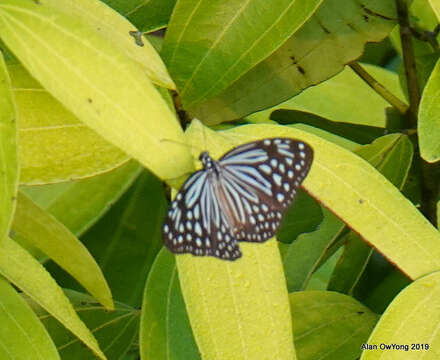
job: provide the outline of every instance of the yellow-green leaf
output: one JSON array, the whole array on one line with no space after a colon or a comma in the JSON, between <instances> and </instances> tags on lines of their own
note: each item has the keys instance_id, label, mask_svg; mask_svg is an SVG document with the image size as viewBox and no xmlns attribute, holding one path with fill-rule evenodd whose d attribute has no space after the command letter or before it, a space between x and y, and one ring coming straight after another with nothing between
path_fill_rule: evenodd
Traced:
<instances>
[{"instance_id":1,"label":"yellow-green leaf","mask_svg":"<svg viewBox=\"0 0 440 360\"><path fill-rule=\"evenodd\" d=\"M386 113L385 109L390 106L386 101L369 87L350 67L346 67L344 70L335 76L313 87L309 87L301 93L282 103L274 107L253 114L246 117L252 120L257 120L268 119L271 113L277 110L297 110L318 115L331 121L380 127L386 127ZM363 64L362 66L373 76L395 95L403 100L404 96L399 83L399 79L396 73L373 65Z\"/></svg>"},{"instance_id":2,"label":"yellow-green leaf","mask_svg":"<svg viewBox=\"0 0 440 360\"><path fill-rule=\"evenodd\" d=\"M270 3L265 0L234 0L213 2L209 0L189 1L182 0L177 2L168 26L162 54L179 88L183 103L188 108L218 93L276 50L310 18L323 1L319 0L280 0Z\"/></svg>"},{"instance_id":3,"label":"yellow-green leaf","mask_svg":"<svg viewBox=\"0 0 440 360\"><path fill-rule=\"evenodd\" d=\"M393 300L382 316L366 344L373 347L364 349L360 360L390 360L411 359L436 360L440 358L440 335L439 330L440 308L440 273L436 272L416 280L405 289Z\"/></svg>"},{"instance_id":4,"label":"yellow-green leaf","mask_svg":"<svg viewBox=\"0 0 440 360\"><path fill-rule=\"evenodd\" d=\"M91 176L108 171L128 161L129 157L123 152L103 139L78 119L38 84L21 65L16 64L8 66L17 107L18 119L19 142L20 184L44 184L76 179Z\"/></svg>"},{"instance_id":5,"label":"yellow-green leaf","mask_svg":"<svg viewBox=\"0 0 440 360\"><path fill-rule=\"evenodd\" d=\"M3 58L1 51L0 54L0 184L0 214L0 244L4 237L8 234L13 215L15 206L15 199L18 186L18 178L17 147L16 143L17 139L16 118L14 104L12 98L11 85L10 81Z\"/></svg>"},{"instance_id":6,"label":"yellow-green leaf","mask_svg":"<svg viewBox=\"0 0 440 360\"><path fill-rule=\"evenodd\" d=\"M22 192L18 194L17 208L12 227L15 233L26 240L26 242L39 249L66 271L70 274L101 303L108 309L114 308L111 292L101 270L85 246L61 223L53 216L41 208Z\"/></svg>"},{"instance_id":7,"label":"yellow-green leaf","mask_svg":"<svg viewBox=\"0 0 440 360\"><path fill-rule=\"evenodd\" d=\"M166 68L157 52L145 37L143 39L143 46L136 45L135 41L129 33L131 31L136 31L136 27L127 20L127 19L99 0L39 0L40 3L57 9L80 19L88 24L96 33L112 42L116 46L127 55L139 63L144 69L149 77L155 84L171 89L175 89L175 86L168 73Z\"/></svg>"},{"instance_id":8,"label":"yellow-green leaf","mask_svg":"<svg viewBox=\"0 0 440 360\"><path fill-rule=\"evenodd\" d=\"M210 257L201 258L190 255L178 255L176 260L181 287L192 329L202 358L207 360L214 359L230 360L251 359L273 359L292 360L296 358L293 346L292 329L287 290L281 260L276 241L273 239L263 244L243 243L239 244L244 255L238 260L233 262L223 261ZM197 148L207 149L214 157L218 157L233 145L233 140L202 127L201 122L195 121L186 134L189 141Z\"/></svg>"},{"instance_id":9,"label":"yellow-green leaf","mask_svg":"<svg viewBox=\"0 0 440 360\"><path fill-rule=\"evenodd\" d=\"M317 136L284 126L268 125L247 125L223 132L217 139L223 139L223 152L235 145L267 137L284 136L301 139L311 145L314 151L314 161L310 172L302 185L305 189L334 213L410 277L416 278L440 268L440 234L421 214L411 202L407 199L383 176L371 165L354 154ZM202 135L206 133L198 121L198 127L192 127ZM214 148L213 144L199 145L197 146L209 149ZM223 153L216 151L217 156Z\"/></svg>"},{"instance_id":10,"label":"yellow-green leaf","mask_svg":"<svg viewBox=\"0 0 440 360\"><path fill-rule=\"evenodd\" d=\"M31 1L21 0L3 0L0 5L0 36L9 48L29 71L48 91L81 120L108 141L117 146L149 168L159 177L167 179L175 177L176 171L183 173L192 169L192 161L187 148L181 145L184 139L182 130L176 118L137 62L128 57L116 46L99 35L84 23L69 15Z\"/></svg>"},{"instance_id":11,"label":"yellow-green leaf","mask_svg":"<svg viewBox=\"0 0 440 360\"><path fill-rule=\"evenodd\" d=\"M55 281L39 262L37 261L15 242L6 236L0 249L0 273L45 309L83 342L101 359L106 359L93 335L80 319L74 310L71 304Z\"/></svg>"},{"instance_id":12,"label":"yellow-green leaf","mask_svg":"<svg viewBox=\"0 0 440 360\"><path fill-rule=\"evenodd\" d=\"M440 126L440 60L439 60L430 76L427 84L424 90L421 101L419 111L419 116L418 129L420 149L421 156L428 162L434 162L440 160L440 134L439 130Z\"/></svg>"},{"instance_id":13,"label":"yellow-green leaf","mask_svg":"<svg viewBox=\"0 0 440 360\"><path fill-rule=\"evenodd\" d=\"M440 21L440 2L437 0L428 0L439 21Z\"/></svg>"},{"instance_id":14,"label":"yellow-green leaf","mask_svg":"<svg viewBox=\"0 0 440 360\"><path fill-rule=\"evenodd\" d=\"M294 34L269 56L248 71L219 94L187 110L207 123L212 124L240 118L251 113L276 105L298 94L306 88L326 80L341 71L345 65L360 57L367 42L380 41L387 36L396 24L395 0L345 0L342 5L341 0L325 0L312 16ZM175 80L179 88L179 82L176 76Z\"/></svg>"},{"instance_id":15,"label":"yellow-green leaf","mask_svg":"<svg viewBox=\"0 0 440 360\"><path fill-rule=\"evenodd\" d=\"M360 347L367 339L377 320L377 315L353 298L336 292L324 291L301 291L289 294L296 347L299 359L304 360L315 360L319 359L332 360L354 360L362 353Z\"/></svg>"},{"instance_id":16,"label":"yellow-green leaf","mask_svg":"<svg viewBox=\"0 0 440 360\"><path fill-rule=\"evenodd\" d=\"M122 166L114 170L101 175L77 181L46 185L44 186L31 186L23 188L24 192L30 196L37 204L54 216L62 223L73 233L77 236L81 235L97 221L118 199L133 183L140 173L142 168L136 161L132 160ZM87 206L83 205L87 202Z\"/></svg>"},{"instance_id":17,"label":"yellow-green leaf","mask_svg":"<svg viewBox=\"0 0 440 360\"><path fill-rule=\"evenodd\" d=\"M182 359L200 360L199 352L194 340L180 289L175 262L174 255L166 249L164 247L157 256L148 277L144 292L143 298L139 340L141 359L146 360L167 360L176 358L172 354L180 354L177 358Z\"/></svg>"},{"instance_id":18,"label":"yellow-green leaf","mask_svg":"<svg viewBox=\"0 0 440 360\"><path fill-rule=\"evenodd\" d=\"M35 314L26 302L3 277L0 278L0 359L28 360L59 360L60 358L55 346L46 330Z\"/></svg>"},{"instance_id":19,"label":"yellow-green leaf","mask_svg":"<svg viewBox=\"0 0 440 360\"><path fill-rule=\"evenodd\" d=\"M240 243L243 256L240 260L233 262L221 261L215 258L197 258L190 255L177 256L176 259L182 291L195 338L203 359L214 359L231 360L277 358L275 359L291 360L296 358L292 344L293 340L286 286L279 252L276 241L273 239L263 244Z\"/></svg>"},{"instance_id":20,"label":"yellow-green leaf","mask_svg":"<svg viewBox=\"0 0 440 360\"><path fill-rule=\"evenodd\" d=\"M64 292L85 324L91 328L94 335L99 342L105 354L110 360L123 359L131 347L136 347L137 335L139 331L139 310L119 302L115 302L115 310L110 312L99 304L89 295L65 289ZM26 299L38 317L47 329L63 360L96 360L96 357L91 353L89 349L84 347L82 343L63 327L55 318L33 301L27 297Z\"/></svg>"}]
</instances>

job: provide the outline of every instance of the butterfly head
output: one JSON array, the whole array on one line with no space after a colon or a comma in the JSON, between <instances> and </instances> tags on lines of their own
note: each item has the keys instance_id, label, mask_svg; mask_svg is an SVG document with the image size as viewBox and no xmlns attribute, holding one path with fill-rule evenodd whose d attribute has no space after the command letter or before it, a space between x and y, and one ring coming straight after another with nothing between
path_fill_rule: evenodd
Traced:
<instances>
[{"instance_id":1,"label":"butterfly head","mask_svg":"<svg viewBox=\"0 0 440 360\"><path fill-rule=\"evenodd\" d=\"M205 169L212 169L214 166L214 160L210 157L209 153L205 151L200 154L199 159L202 162L204 170Z\"/></svg>"}]
</instances>

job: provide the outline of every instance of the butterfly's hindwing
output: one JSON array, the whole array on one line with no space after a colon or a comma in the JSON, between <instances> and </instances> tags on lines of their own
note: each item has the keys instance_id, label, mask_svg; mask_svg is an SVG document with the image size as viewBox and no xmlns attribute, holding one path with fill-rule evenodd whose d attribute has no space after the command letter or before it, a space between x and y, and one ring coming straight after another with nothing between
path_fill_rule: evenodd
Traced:
<instances>
[{"instance_id":1,"label":"butterfly's hindwing","mask_svg":"<svg viewBox=\"0 0 440 360\"><path fill-rule=\"evenodd\" d=\"M242 256L236 241L262 242L274 236L279 227L283 215L294 199L298 188L309 171L313 158L313 151L310 146L300 141L287 138L272 138L253 142L239 146L228 152L218 161L212 160L207 153L202 154L203 169L193 174L185 183L172 203L163 228L164 243L174 253L190 253L200 256L215 256L222 259L233 260Z\"/></svg>"},{"instance_id":2,"label":"butterfly's hindwing","mask_svg":"<svg viewBox=\"0 0 440 360\"><path fill-rule=\"evenodd\" d=\"M228 260L234 260L240 257L241 253L236 240L233 236L221 208L211 181L209 174L202 170L193 174L185 183L172 202L163 227L163 237L165 245L174 253L190 253L197 256L213 256Z\"/></svg>"}]
</instances>

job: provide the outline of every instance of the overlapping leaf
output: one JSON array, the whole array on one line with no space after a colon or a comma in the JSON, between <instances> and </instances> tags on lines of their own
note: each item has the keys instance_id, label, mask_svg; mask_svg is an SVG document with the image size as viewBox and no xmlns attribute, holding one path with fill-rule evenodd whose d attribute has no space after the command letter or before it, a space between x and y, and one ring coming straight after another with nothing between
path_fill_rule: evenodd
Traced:
<instances>
[{"instance_id":1,"label":"overlapping leaf","mask_svg":"<svg viewBox=\"0 0 440 360\"><path fill-rule=\"evenodd\" d=\"M121 303L115 303L115 311L109 312L97 303L90 296L70 290L65 290L65 294L73 305L73 307L83 321L90 329L99 342L108 360L117 360L123 358L129 349L135 345L137 339L139 320L139 311L131 307ZM57 322L56 318L49 314L35 302L30 299L27 299L50 334L63 360L95 360L96 358L89 349L85 348L78 339L77 339Z\"/></svg>"},{"instance_id":2,"label":"overlapping leaf","mask_svg":"<svg viewBox=\"0 0 440 360\"><path fill-rule=\"evenodd\" d=\"M116 46L98 34L85 23L67 14L37 3L24 0L4 0L0 5L0 36L31 74L35 78L70 111L104 138L119 147L161 177L168 179L192 169L192 164L188 149L182 146L183 133L175 117L165 102L146 76L142 68Z\"/></svg>"},{"instance_id":3,"label":"overlapping leaf","mask_svg":"<svg viewBox=\"0 0 440 360\"><path fill-rule=\"evenodd\" d=\"M207 0L196 1L190 0L182 0L177 2L174 12L168 27L165 42L162 51L165 61L180 91L184 106L189 107L217 94L281 46L295 31L303 25L321 4L323 0L305 0L301 1L283 0L270 3L264 0L250 0L246 1L232 0L214 2ZM212 76L214 69L216 76Z\"/></svg>"},{"instance_id":4,"label":"overlapping leaf","mask_svg":"<svg viewBox=\"0 0 440 360\"><path fill-rule=\"evenodd\" d=\"M344 226L339 219L327 210L323 210L324 218L318 229L313 232L305 234L301 234L296 241L289 245L283 256L284 269L286 277L288 290L289 292L305 290L311 277L325 257L327 252L331 246L341 234L344 230Z\"/></svg>"},{"instance_id":5,"label":"overlapping leaf","mask_svg":"<svg viewBox=\"0 0 440 360\"><path fill-rule=\"evenodd\" d=\"M82 20L89 25L96 33L112 42L116 46L123 52L137 62L141 66L152 81L157 85L175 90L175 86L168 73L166 68L159 55L146 38L143 39L143 46L136 45L134 40L128 32L136 30L134 26L122 16L98 0L41 0L40 3L57 9Z\"/></svg>"},{"instance_id":6,"label":"overlapping leaf","mask_svg":"<svg viewBox=\"0 0 440 360\"><path fill-rule=\"evenodd\" d=\"M289 295L291 306L295 340L295 345L297 349L299 359L306 360L324 359L329 360L352 360L361 354L361 345L365 343L377 320L377 316L366 307L350 297L335 292L321 291L307 291L305 292L296 292Z\"/></svg>"},{"instance_id":7,"label":"overlapping leaf","mask_svg":"<svg viewBox=\"0 0 440 360\"><path fill-rule=\"evenodd\" d=\"M371 345L377 345L377 350L364 350L360 360L371 360L375 359L388 360L395 360L404 358L411 359L423 359L430 360L438 359L440 355L440 338L439 329L440 307L440 273L436 272L416 280L397 296L382 316L367 343ZM397 348L392 349L392 344L404 346ZM390 348L381 348L380 344L384 344ZM415 348L411 348L413 344L417 344Z\"/></svg>"},{"instance_id":8,"label":"overlapping leaf","mask_svg":"<svg viewBox=\"0 0 440 360\"><path fill-rule=\"evenodd\" d=\"M133 160L112 171L101 175L76 181L48 185L35 187L24 187L23 191L28 195L41 207L54 216L62 223L73 233L77 236L81 235L99 219L110 207L127 189L134 181L141 171L140 165Z\"/></svg>"},{"instance_id":9,"label":"overlapping leaf","mask_svg":"<svg viewBox=\"0 0 440 360\"><path fill-rule=\"evenodd\" d=\"M39 249L75 278L80 284L108 309L113 309L112 295L101 270L85 246L66 228L51 215L42 209L24 194L20 192L18 196L17 208L12 227L16 235L20 236L33 246Z\"/></svg>"},{"instance_id":10,"label":"overlapping leaf","mask_svg":"<svg viewBox=\"0 0 440 360\"><path fill-rule=\"evenodd\" d=\"M271 113L277 110L296 110L314 114L329 120L339 123L343 122L346 123L379 127L385 127L386 123L386 115L385 108L390 106L387 102L369 87L350 67L346 67L342 72L322 83L304 90L302 93L276 106L248 116L250 120L269 118ZM404 100L404 95L401 89L398 76L393 72L373 65L363 64L362 66L376 79L395 95Z\"/></svg>"},{"instance_id":11,"label":"overlapping leaf","mask_svg":"<svg viewBox=\"0 0 440 360\"><path fill-rule=\"evenodd\" d=\"M17 147L16 149L17 136L16 117L14 105L12 98L11 85L10 81L3 58L1 51L0 53L0 152L1 156L0 165L0 212L2 215L0 218L0 243L7 236L14 212L16 195L18 183Z\"/></svg>"},{"instance_id":12,"label":"overlapping leaf","mask_svg":"<svg viewBox=\"0 0 440 360\"><path fill-rule=\"evenodd\" d=\"M420 152L422 157L429 162L434 162L440 159L440 134L438 130L440 126L440 61L438 61L432 73L424 90L419 110L418 132L419 136Z\"/></svg>"},{"instance_id":13,"label":"overlapping leaf","mask_svg":"<svg viewBox=\"0 0 440 360\"><path fill-rule=\"evenodd\" d=\"M316 201L303 191L299 191L297 195L295 201L283 217L281 224L276 236L278 241L288 243L292 243L300 234L309 232L314 230L323 218L321 208ZM307 217L301 216L307 213Z\"/></svg>"},{"instance_id":14,"label":"overlapping leaf","mask_svg":"<svg viewBox=\"0 0 440 360\"><path fill-rule=\"evenodd\" d=\"M314 161L311 171L303 184L304 188L333 212L396 265L403 271L412 278L434 271L440 266L440 254L439 235L436 230L401 193L369 164L355 155L339 147L313 135L294 129L280 126L268 125L249 125L225 131L223 137L225 146L230 146L264 137L277 136L299 137L310 144L314 150ZM414 257L415 252L418 256Z\"/></svg>"},{"instance_id":15,"label":"overlapping leaf","mask_svg":"<svg viewBox=\"0 0 440 360\"><path fill-rule=\"evenodd\" d=\"M17 64L7 67L11 77L18 115L20 175L20 184L37 184L52 183L86 177L110 170L128 161L129 157L120 150L106 141L80 121L37 83L21 65Z\"/></svg>"},{"instance_id":16,"label":"overlapping leaf","mask_svg":"<svg viewBox=\"0 0 440 360\"><path fill-rule=\"evenodd\" d=\"M55 281L44 268L41 264L15 242L9 238L5 238L0 249L0 273L46 310L76 336L87 346L91 349L96 356L104 360L106 359L93 335L77 315L68 299Z\"/></svg>"},{"instance_id":17,"label":"overlapping leaf","mask_svg":"<svg viewBox=\"0 0 440 360\"><path fill-rule=\"evenodd\" d=\"M240 246L244 256L235 262L220 261L212 257L200 258L189 255L179 255L176 260L182 291L195 338L203 359L228 359L265 358L294 359L295 355L292 346L292 333L288 300L281 260L275 239L262 244L242 243ZM233 145L234 140L226 135L216 134L202 126L200 122L194 121L186 134L189 142L195 147L209 150L215 159Z\"/></svg>"},{"instance_id":18,"label":"overlapping leaf","mask_svg":"<svg viewBox=\"0 0 440 360\"><path fill-rule=\"evenodd\" d=\"M429 0L429 2L437 17L440 22L440 4L435 0Z\"/></svg>"},{"instance_id":19,"label":"overlapping leaf","mask_svg":"<svg viewBox=\"0 0 440 360\"><path fill-rule=\"evenodd\" d=\"M413 153L412 143L407 136L395 134L391 134L378 139L370 145L365 146L358 150L356 153L368 161L374 166L394 185L399 189L402 189L405 183L412 163ZM328 289L340 292L351 294L354 288L357 284L368 262L373 251L358 235L352 233L349 236L344 251L332 276Z\"/></svg>"},{"instance_id":20,"label":"overlapping leaf","mask_svg":"<svg viewBox=\"0 0 440 360\"><path fill-rule=\"evenodd\" d=\"M86 233L82 236L82 240L99 265L112 291L113 299L134 307L140 307L145 280L156 256L162 245L161 228L167 205L162 185L159 180L150 173L144 172L124 196ZM78 285L52 264L47 265L48 269L54 274L61 285L66 288L78 289Z\"/></svg>"},{"instance_id":21,"label":"overlapping leaf","mask_svg":"<svg viewBox=\"0 0 440 360\"><path fill-rule=\"evenodd\" d=\"M144 293L142 309L140 332L140 348L142 360L183 360L187 359L196 360L201 358L194 340L180 289L174 257L169 251L164 249L159 254L156 259L147 281Z\"/></svg>"},{"instance_id":22,"label":"overlapping leaf","mask_svg":"<svg viewBox=\"0 0 440 360\"><path fill-rule=\"evenodd\" d=\"M7 281L2 277L0 277L0 324L0 358L5 359L26 360L59 360L60 358L54 344L46 330L29 306Z\"/></svg>"},{"instance_id":23,"label":"overlapping leaf","mask_svg":"<svg viewBox=\"0 0 440 360\"><path fill-rule=\"evenodd\" d=\"M168 23L172 12L177 0L150 0L148 1L141 1L134 7L128 11L123 12L124 16L128 18L131 22L137 26L143 31L151 31L165 27Z\"/></svg>"},{"instance_id":24,"label":"overlapping leaf","mask_svg":"<svg viewBox=\"0 0 440 360\"><path fill-rule=\"evenodd\" d=\"M190 109L197 117L210 124L239 118L256 111L267 108L286 100L297 94L307 87L320 83L341 71L344 65L356 59L362 54L366 42L382 40L392 29L396 23L395 6L395 0L365 0L361 2L354 0L345 1L342 7L339 0L326 0L306 23L274 53L249 71L220 94L200 104L196 104Z\"/></svg>"}]
</instances>

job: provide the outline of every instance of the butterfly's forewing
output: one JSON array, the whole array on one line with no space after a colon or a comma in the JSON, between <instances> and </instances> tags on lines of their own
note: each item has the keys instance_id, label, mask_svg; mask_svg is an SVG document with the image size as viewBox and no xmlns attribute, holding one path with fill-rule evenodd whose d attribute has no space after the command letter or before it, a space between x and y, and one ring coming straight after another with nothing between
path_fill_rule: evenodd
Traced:
<instances>
[{"instance_id":1,"label":"butterfly's forewing","mask_svg":"<svg viewBox=\"0 0 440 360\"><path fill-rule=\"evenodd\" d=\"M165 245L174 253L190 253L200 256L215 256L222 259L233 260L241 256L237 241L262 242L274 236L279 226L283 215L294 199L297 190L309 171L313 158L313 149L302 141L286 138L273 138L253 142L239 146L225 154L217 163L206 154L205 168L193 174L185 183L172 203L163 228L163 237Z\"/></svg>"},{"instance_id":2,"label":"butterfly's forewing","mask_svg":"<svg viewBox=\"0 0 440 360\"><path fill-rule=\"evenodd\" d=\"M222 168L222 181L228 203L226 207L233 210L234 222L232 229L235 238L240 241L262 242L274 236L279 227L283 215L294 199L298 188L308 173L313 159L313 151L311 147L301 141L287 138L273 138L249 143L238 147L225 154L219 161Z\"/></svg>"},{"instance_id":3,"label":"butterfly's forewing","mask_svg":"<svg viewBox=\"0 0 440 360\"><path fill-rule=\"evenodd\" d=\"M215 256L227 260L234 260L240 257L241 253L238 247L237 241L232 235L231 230L219 203L212 179L207 171L201 170L193 174L184 184L172 202L162 229L164 243L173 253L189 253L199 256Z\"/></svg>"}]
</instances>

